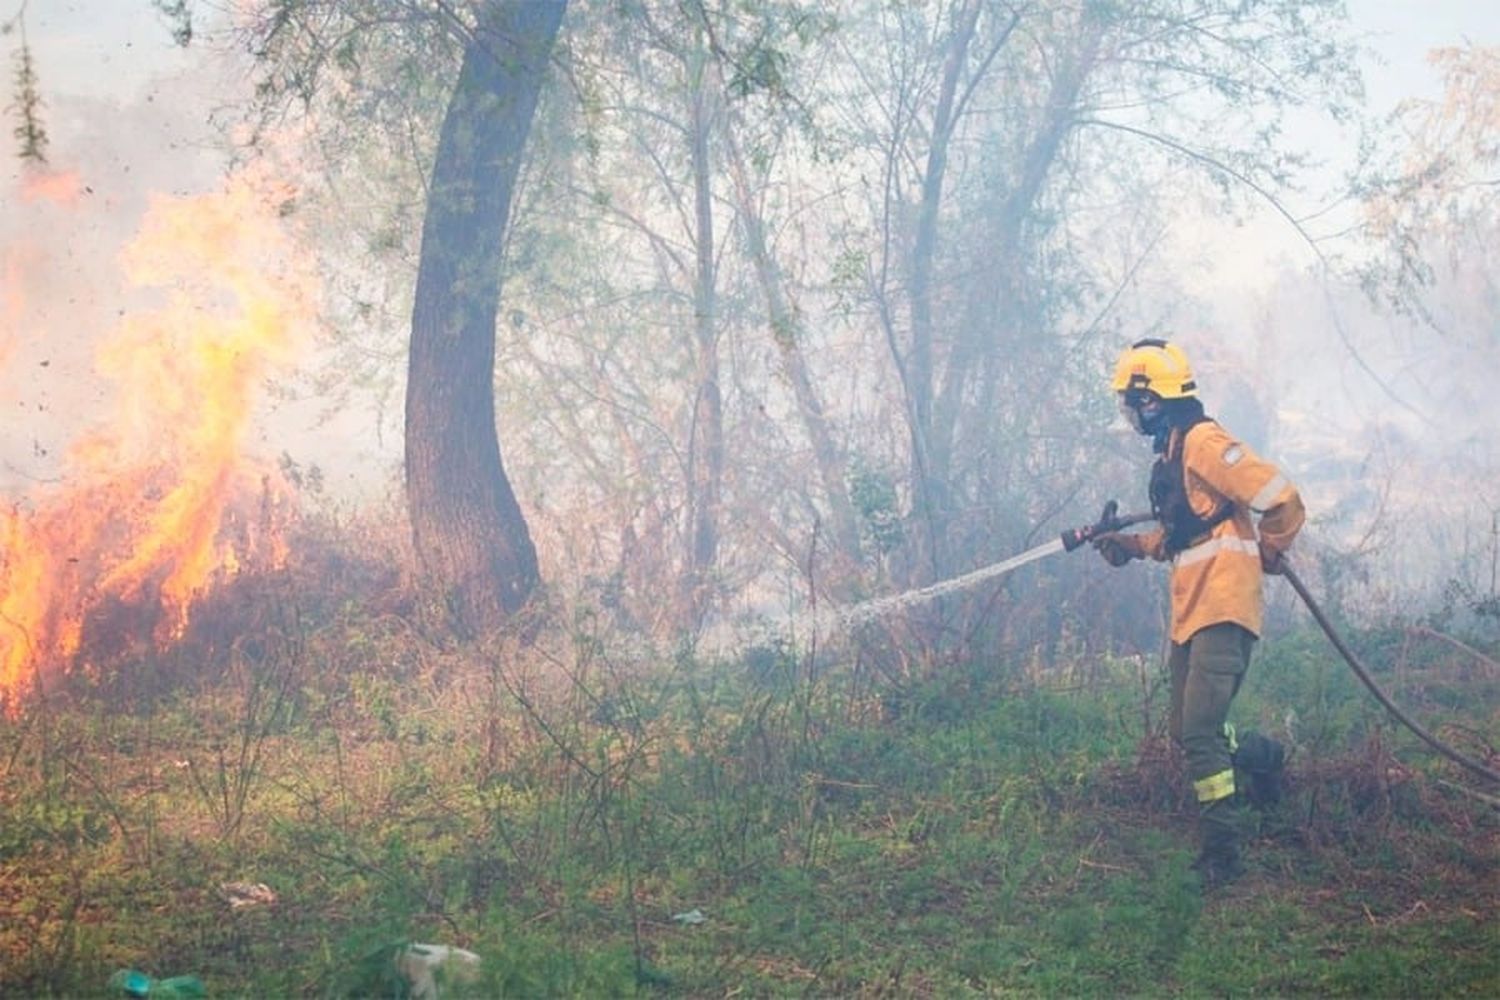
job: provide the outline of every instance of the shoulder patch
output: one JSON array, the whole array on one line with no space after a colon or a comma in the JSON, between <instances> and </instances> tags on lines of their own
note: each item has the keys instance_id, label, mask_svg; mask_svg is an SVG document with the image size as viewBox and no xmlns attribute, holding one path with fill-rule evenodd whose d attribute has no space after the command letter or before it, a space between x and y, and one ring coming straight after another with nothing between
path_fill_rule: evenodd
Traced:
<instances>
[{"instance_id":1,"label":"shoulder patch","mask_svg":"<svg viewBox=\"0 0 1500 1000\"><path fill-rule=\"evenodd\" d=\"M1222 459L1225 465L1229 466L1233 466L1239 462L1244 456L1244 448L1238 443L1233 443L1226 448L1222 455Z\"/></svg>"}]
</instances>

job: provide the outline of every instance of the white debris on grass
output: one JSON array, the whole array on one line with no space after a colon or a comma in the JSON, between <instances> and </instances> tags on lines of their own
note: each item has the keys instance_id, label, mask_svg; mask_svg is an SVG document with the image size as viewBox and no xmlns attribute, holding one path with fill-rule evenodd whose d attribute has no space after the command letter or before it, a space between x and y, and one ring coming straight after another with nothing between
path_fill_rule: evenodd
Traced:
<instances>
[{"instance_id":1,"label":"white debris on grass","mask_svg":"<svg viewBox=\"0 0 1500 1000\"><path fill-rule=\"evenodd\" d=\"M222 896L229 904L232 910L239 910L256 906L276 904L278 896L270 887L263 883L252 883L245 881L233 881L221 884L219 888Z\"/></svg>"},{"instance_id":2,"label":"white debris on grass","mask_svg":"<svg viewBox=\"0 0 1500 1000\"><path fill-rule=\"evenodd\" d=\"M479 955L465 949L444 945L412 943L397 953L395 962L397 970L408 982L411 1000L439 1000L439 981L472 983L477 978L481 960Z\"/></svg>"}]
</instances>

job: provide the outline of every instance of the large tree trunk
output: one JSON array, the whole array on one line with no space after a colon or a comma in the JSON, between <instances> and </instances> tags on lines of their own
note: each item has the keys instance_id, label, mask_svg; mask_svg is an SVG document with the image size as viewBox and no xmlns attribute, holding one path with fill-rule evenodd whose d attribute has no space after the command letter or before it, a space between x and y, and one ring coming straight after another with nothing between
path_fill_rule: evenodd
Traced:
<instances>
[{"instance_id":1,"label":"large tree trunk","mask_svg":"<svg viewBox=\"0 0 1500 1000\"><path fill-rule=\"evenodd\" d=\"M522 609L540 580L530 532L503 468L496 427L493 380L503 241L515 181L550 54L567 1L511 2L493 0L482 7L444 120L431 176L414 302L406 400L405 448L407 496L416 552L429 582L440 590L463 627L475 632Z\"/></svg>"}]
</instances>

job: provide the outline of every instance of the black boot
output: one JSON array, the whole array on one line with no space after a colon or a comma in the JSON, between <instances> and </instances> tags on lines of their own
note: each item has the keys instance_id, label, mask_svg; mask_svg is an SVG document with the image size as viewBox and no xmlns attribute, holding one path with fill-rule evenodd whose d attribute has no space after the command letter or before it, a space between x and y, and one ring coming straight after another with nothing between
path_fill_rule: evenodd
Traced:
<instances>
[{"instance_id":1,"label":"black boot","mask_svg":"<svg viewBox=\"0 0 1500 1000\"><path fill-rule=\"evenodd\" d=\"M1248 732L1238 737L1233 759L1234 766L1246 775L1248 781L1241 784L1249 803L1257 808L1265 809L1276 805L1282 797L1285 750L1279 742L1255 732Z\"/></svg>"},{"instance_id":2,"label":"black boot","mask_svg":"<svg viewBox=\"0 0 1500 1000\"><path fill-rule=\"evenodd\" d=\"M1200 809L1201 852L1192 867L1198 874L1205 890L1228 884L1246 872L1240 856L1241 829L1244 824L1240 806L1232 796L1202 805Z\"/></svg>"}]
</instances>

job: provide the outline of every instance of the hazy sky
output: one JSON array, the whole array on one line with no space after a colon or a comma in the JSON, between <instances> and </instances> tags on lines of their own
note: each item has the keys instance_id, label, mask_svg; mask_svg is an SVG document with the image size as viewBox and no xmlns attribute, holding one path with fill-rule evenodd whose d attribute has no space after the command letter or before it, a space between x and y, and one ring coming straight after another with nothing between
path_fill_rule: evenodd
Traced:
<instances>
[{"instance_id":1,"label":"hazy sky","mask_svg":"<svg viewBox=\"0 0 1500 1000\"><path fill-rule=\"evenodd\" d=\"M1366 83L1373 107L1388 109L1404 97L1437 94L1439 81L1426 62L1426 54L1433 48L1469 44L1491 46L1500 43L1500 4L1482 0L1429 0L1420 3L1409 0L1347 0L1351 21L1359 31L1368 33L1367 43L1383 59L1385 66L1367 65Z\"/></svg>"},{"instance_id":2,"label":"hazy sky","mask_svg":"<svg viewBox=\"0 0 1500 1000\"><path fill-rule=\"evenodd\" d=\"M39 73L55 115L64 113L76 98L139 106L163 101L175 107L182 103L180 76L196 66L203 56L196 50L183 51L171 42L168 25L146 0L29 0L26 22ZM1500 45L1500 2L1480 0L1348 0L1351 22L1371 51L1364 67L1371 108L1385 113L1406 97L1438 95L1441 81L1427 61L1427 53L1437 47L1466 44ZM1206 283L1238 288L1270 281L1274 265L1283 260L1306 264L1310 254L1282 224L1269 220L1245 232L1231 227L1218 231L1210 221L1204 247L1184 246L1185 254L1214 262L1202 277ZM212 105L206 100L176 116L155 116L155 132L143 146L142 155L167 157L209 135L205 120ZM1331 134L1321 122L1317 131L1302 133L1323 146L1320 152L1334 171L1347 163L1352 137ZM74 152L65 147L69 138L87 141L88 135L69 136L64 128L54 128L54 154L64 164ZM18 0L0 0L0 17L10 17L19 7ZM1247 243L1264 244L1259 253L1244 253ZM1236 250L1232 253L1219 252L1226 241ZM1308 203L1297 210L1310 211L1320 206Z\"/></svg>"},{"instance_id":3,"label":"hazy sky","mask_svg":"<svg viewBox=\"0 0 1500 1000\"><path fill-rule=\"evenodd\" d=\"M26 22L28 33L37 55L42 79L59 102L66 94L127 100L149 98L157 88L151 85L152 78L186 68L195 57L172 44L165 20L145 0L29 0ZM1436 93L1438 80L1424 59L1431 48L1471 42L1482 45L1500 44L1500 3L1484 0L1347 0L1351 21L1380 60L1367 65L1367 85L1373 107L1387 110L1403 97ZM19 7L18 0L0 0L0 17L9 18Z\"/></svg>"},{"instance_id":4,"label":"hazy sky","mask_svg":"<svg viewBox=\"0 0 1500 1000\"><path fill-rule=\"evenodd\" d=\"M1362 65L1369 109L1382 116L1394 110L1401 102L1415 98L1437 99L1442 93L1442 78L1427 59L1434 49L1472 44L1483 46L1500 46L1500 3L1489 0L1346 0L1350 20L1367 51ZM1313 255L1285 222L1269 214L1245 229L1237 228L1230 219L1203 220L1215 229L1205 234L1206 249L1184 247L1186 257L1210 262L1205 280L1228 289L1264 285L1275 278L1275 269L1283 262L1302 267L1313 262ZM1299 129L1294 122L1288 133L1289 140L1304 142L1329 166L1330 183L1335 185L1354 154L1354 134L1340 134L1320 118ZM1321 192L1309 191L1305 198L1290 197L1288 204L1295 212L1310 214L1325 206L1315 199ZM1338 228L1325 217L1323 224Z\"/></svg>"},{"instance_id":5,"label":"hazy sky","mask_svg":"<svg viewBox=\"0 0 1500 1000\"><path fill-rule=\"evenodd\" d=\"M186 57L171 43L165 20L144 0L30 0L27 10L27 30L41 60L44 79L63 93L126 97L162 69L186 65ZM1372 72L1368 80L1373 103L1386 106L1405 95L1430 89L1436 80L1424 65L1425 53L1433 47L1465 43L1493 44L1500 40L1500 5L1484 0L1346 0L1351 22L1388 63L1388 72ZM0 17L9 18L19 9L19 0L0 0Z\"/></svg>"}]
</instances>

